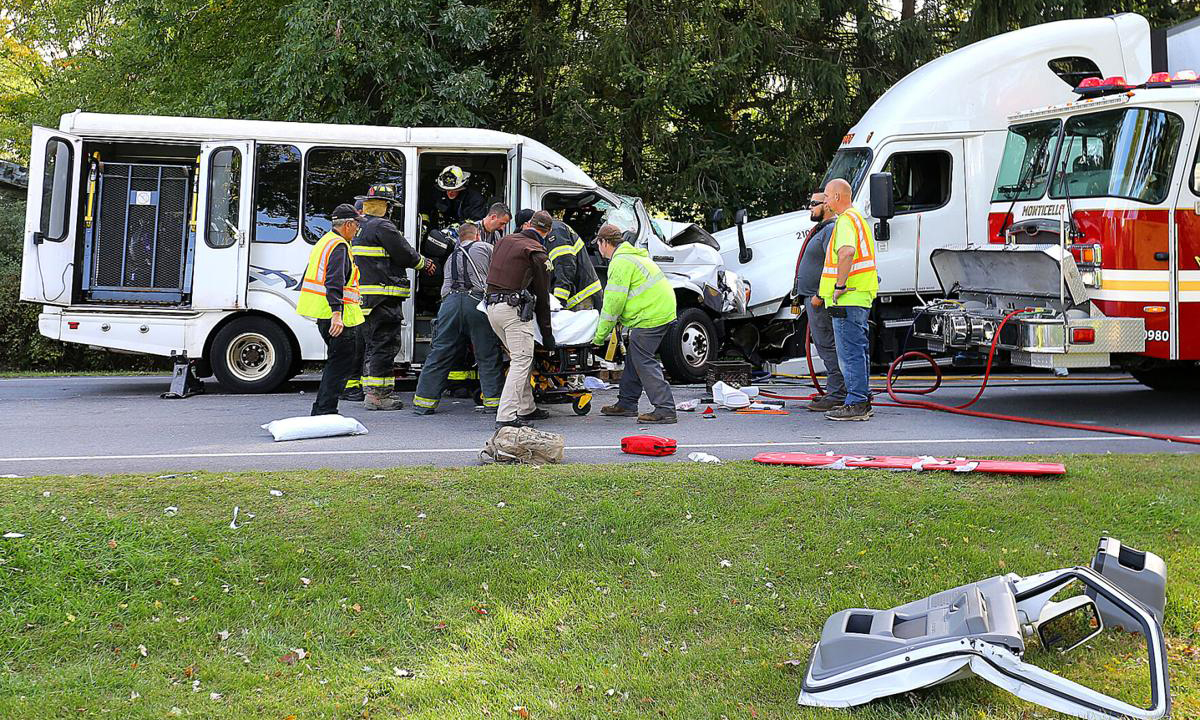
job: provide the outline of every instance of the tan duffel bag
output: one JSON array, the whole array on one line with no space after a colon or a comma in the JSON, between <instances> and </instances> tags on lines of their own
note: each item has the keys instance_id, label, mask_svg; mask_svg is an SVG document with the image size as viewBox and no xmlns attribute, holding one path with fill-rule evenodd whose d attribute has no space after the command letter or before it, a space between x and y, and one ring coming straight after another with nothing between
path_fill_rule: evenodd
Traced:
<instances>
[{"instance_id":1,"label":"tan duffel bag","mask_svg":"<svg viewBox=\"0 0 1200 720\"><path fill-rule=\"evenodd\" d=\"M487 463L526 464L537 465L562 463L564 454L564 437L558 434L542 431L529 427L502 427L488 440L480 454L481 461Z\"/></svg>"}]
</instances>

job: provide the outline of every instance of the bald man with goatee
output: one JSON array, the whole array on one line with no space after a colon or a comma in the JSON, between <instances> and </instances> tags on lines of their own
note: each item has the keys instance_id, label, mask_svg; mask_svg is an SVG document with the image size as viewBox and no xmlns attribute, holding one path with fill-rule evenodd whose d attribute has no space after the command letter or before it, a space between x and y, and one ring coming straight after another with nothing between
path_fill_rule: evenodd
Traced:
<instances>
[{"instance_id":1,"label":"bald man with goatee","mask_svg":"<svg viewBox=\"0 0 1200 720\"><path fill-rule=\"evenodd\" d=\"M827 183L824 192L826 205L837 217L827 252L818 293L832 318L838 362L846 388L845 403L828 411L825 418L838 421L867 420L873 415L869 386L869 312L878 291L878 277L875 259L875 245L870 225L860 211L852 205L852 188L844 179L835 179Z\"/></svg>"}]
</instances>

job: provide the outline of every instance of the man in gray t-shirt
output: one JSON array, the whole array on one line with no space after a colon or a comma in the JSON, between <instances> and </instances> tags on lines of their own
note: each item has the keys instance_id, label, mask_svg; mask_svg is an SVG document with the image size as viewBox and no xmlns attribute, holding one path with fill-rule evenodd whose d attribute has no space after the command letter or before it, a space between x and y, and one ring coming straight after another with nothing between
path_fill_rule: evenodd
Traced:
<instances>
[{"instance_id":1,"label":"man in gray t-shirt","mask_svg":"<svg viewBox=\"0 0 1200 720\"><path fill-rule=\"evenodd\" d=\"M812 194L809 205L812 220L817 223L806 236L797 262L795 280L792 294L794 311L798 313L800 305L804 308L813 345L826 368L827 378L823 396L810 402L807 407L810 411L825 412L844 403L846 395L846 388L838 363L832 319L818 294L818 290L836 217L824 202L824 193L818 192Z\"/></svg>"},{"instance_id":2,"label":"man in gray t-shirt","mask_svg":"<svg viewBox=\"0 0 1200 720\"><path fill-rule=\"evenodd\" d=\"M479 226L473 223L465 223L458 227L459 242L444 264L445 279L441 289L442 300L435 323L430 348L421 370L414 398L414 412L418 415L433 414L448 383L449 374L459 364L468 346L473 346L482 394L482 408L494 412L498 406L504 379L502 370L500 344L485 314L477 309L484 296L493 247L490 243L480 240Z\"/></svg>"}]
</instances>

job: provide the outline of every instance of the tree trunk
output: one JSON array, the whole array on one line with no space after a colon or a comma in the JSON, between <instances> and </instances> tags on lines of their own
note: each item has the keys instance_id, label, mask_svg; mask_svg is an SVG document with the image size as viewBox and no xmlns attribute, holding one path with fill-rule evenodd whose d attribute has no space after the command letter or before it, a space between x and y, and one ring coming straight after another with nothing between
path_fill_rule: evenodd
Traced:
<instances>
[{"instance_id":1,"label":"tree trunk","mask_svg":"<svg viewBox=\"0 0 1200 720\"><path fill-rule=\"evenodd\" d=\"M901 12L901 20L905 20L913 17L916 12L916 0L903 0Z\"/></svg>"}]
</instances>

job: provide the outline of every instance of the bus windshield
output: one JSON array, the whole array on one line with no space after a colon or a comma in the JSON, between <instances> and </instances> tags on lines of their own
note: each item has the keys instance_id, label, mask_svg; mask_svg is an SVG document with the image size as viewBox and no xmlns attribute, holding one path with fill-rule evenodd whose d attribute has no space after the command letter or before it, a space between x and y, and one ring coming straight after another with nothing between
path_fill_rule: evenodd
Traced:
<instances>
[{"instance_id":1,"label":"bus windshield","mask_svg":"<svg viewBox=\"0 0 1200 720\"><path fill-rule=\"evenodd\" d=\"M1060 120L1048 120L1013 126L1009 130L992 197L992 202L1010 202L1018 200L1031 200L1041 198L1044 193L1054 156L1054 147L1060 132L1061 124Z\"/></svg>"},{"instance_id":2,"label":"bus windshield","mask_svg":"<svg viewBox=\"0 0 1200 720\"><path fill-rule=\"evenodd\" d=\"M1070 118L1066 124L1063 157L1057 161L1057 171L1051 189L1051 197L1064 199L1068 190L1071 198L1098 197L1115 197L1150 203L1162 203L1169 193L1175 156L1181 139L1183 123L1179 116L1164 111L1145 108L1127 108L1087 114ZM1064 189L1063 175L1068 183Z\"/></svg>"},{"instance_id":3,"label":"bus windshield","mask_svg":"<svg viewBox=\"0 0 1200 720\"><path fill-rule=\"evenodd\" d=\"M820 188L824 188L830 180L837 178L846 180L851 186L855 194L871 160L872 154L870 148L844 148L837 151L821 183Z\"/></svg>"}]
</instances>

